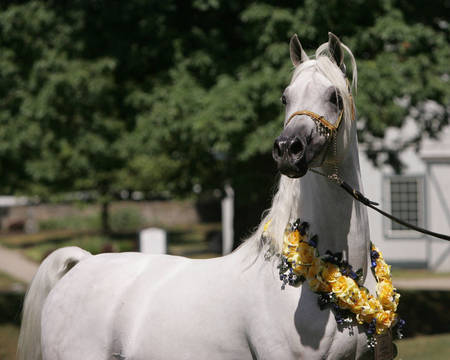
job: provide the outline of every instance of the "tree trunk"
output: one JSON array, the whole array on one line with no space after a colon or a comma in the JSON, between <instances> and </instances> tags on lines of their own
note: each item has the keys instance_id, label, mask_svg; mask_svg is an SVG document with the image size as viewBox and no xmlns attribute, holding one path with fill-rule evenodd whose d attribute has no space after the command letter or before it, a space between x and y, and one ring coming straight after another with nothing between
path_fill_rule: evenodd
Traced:
<instances>
[{"instance_id":1,"label":"tree trunk","mask_svg":"<svg viewBox=\"0 0 450 360\"><path fill-rule=\"evenodd\" d=\"M105 235L106 234L110 233L109 214L109 205L110 205L109 201L103 201L101 204L101 221L102 231Z\"/></svg>"}]
</instances>

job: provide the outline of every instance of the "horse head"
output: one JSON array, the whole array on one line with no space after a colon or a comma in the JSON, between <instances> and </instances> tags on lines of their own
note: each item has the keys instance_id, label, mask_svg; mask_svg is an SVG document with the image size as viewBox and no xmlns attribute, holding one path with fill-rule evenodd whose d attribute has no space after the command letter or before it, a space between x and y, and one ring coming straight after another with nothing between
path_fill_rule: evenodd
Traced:
<instances>
[{"instance_id":1,"label":"horse head","mask_svg":"<svg viewBox=\"0 0 450 360\"><path fill-rule=\"evenodd\" d=\"M346 50L351 56L353 68L353 78L356 83L356 68L352 54L344 44L333 34L329 32L329 41L317 49L315 59L310 59L303 49L296 34L290 39L290 56L295 69L292 79L288 87L284 90L281 100L286 109L284 128L280 135L275 141L273 149L273 158L277 163L279 171L283 174L293 178L303 177L308 169L338 162L341 157L345 156L349 141L352 127L350 119L354 118L354 105L344 63L344 54Z\"/></svg>"}]
</instances>

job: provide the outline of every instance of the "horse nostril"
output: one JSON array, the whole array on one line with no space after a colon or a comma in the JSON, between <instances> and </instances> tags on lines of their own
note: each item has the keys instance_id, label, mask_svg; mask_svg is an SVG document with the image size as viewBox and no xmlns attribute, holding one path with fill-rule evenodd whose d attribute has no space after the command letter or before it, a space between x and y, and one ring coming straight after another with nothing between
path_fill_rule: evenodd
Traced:
<instances>
[{"instance_id":1,"label":"horse nostril","mask_svg":"<svg viewBox=\"0 0 450 360\"><path fill-rule=\"evenodd\" d=\"M276 157L281 158L283 157L283 152L282 148L281 148L278 140L276 140L274 144L273 153Z\"/></svg>"},{"instance_id":2,"label":"horse nostril","mask_svg":"<svg viewBox=\"0 0 450 360\"><path fill-rule=\"evenodd\" d=\"M303 149L303 145L299 138L294 138L294 139L290 145L289 147L289 151L291 155L298 155L302 153Z\"/></svg>"}]
</instances>

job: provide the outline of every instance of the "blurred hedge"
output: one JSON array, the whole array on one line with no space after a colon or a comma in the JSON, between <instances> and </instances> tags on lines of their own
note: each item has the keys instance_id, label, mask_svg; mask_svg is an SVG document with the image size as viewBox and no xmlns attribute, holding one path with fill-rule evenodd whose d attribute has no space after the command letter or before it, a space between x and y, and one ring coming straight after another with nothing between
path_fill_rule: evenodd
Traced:
<instances>
[{"instance_id":1,"label":"blurred hedge","mask_svg":"<svg viewBox=\"0 0 450 360\"><path fill-rule=\"evenodd\" d=\"M450 298L450 291L417 291L400 291L401 297L399 309L400 317L406 320L405 336L410 337L420 334L431 334L446 333L450 332L450 314L449 310Z\"/></svg>"}]
</instances>

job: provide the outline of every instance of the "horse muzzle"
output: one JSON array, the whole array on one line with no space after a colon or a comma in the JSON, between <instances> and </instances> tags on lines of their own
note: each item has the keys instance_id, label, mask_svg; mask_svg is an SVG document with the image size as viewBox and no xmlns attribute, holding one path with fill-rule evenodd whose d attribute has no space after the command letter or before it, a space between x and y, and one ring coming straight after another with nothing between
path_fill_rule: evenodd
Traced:
<instances>
[{"instance_id":1,"label":"horse muzzle","mask_svg":"<svg viewBox=\"0 0 450 360\"><path fill-rule=\"evenodd\" d=\"M309 123L304 121L285 128L278 138L275 140L272 152L272 155L277 164L278 169L282 174L292 178L298 178L304 176L310 167L317 167L321 166L325 158L330 137L326 134L318 130L314 123Z\"/></svg>"},{"instance_id":2,"label":"horse muzzle","mask_svg":"<svg viewBox=\"0 0 450 360\"><path fill-rule=\"evenodd\" d=\"M275 141L272 153L272 155L277 164L278 170L285 175L292 178L296 178L304 176L308 169L305 153L307 150L306 140L300 136L287 137L282 134Z\"/></svg>"}]
</instances>

